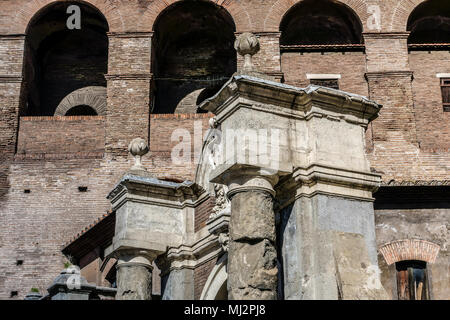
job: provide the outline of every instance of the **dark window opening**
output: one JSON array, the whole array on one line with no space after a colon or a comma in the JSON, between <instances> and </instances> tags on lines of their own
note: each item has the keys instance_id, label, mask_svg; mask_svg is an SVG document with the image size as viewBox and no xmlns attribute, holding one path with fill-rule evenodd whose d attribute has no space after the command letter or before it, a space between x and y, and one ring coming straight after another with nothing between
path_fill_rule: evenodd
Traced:
<instances>
[{"instance_id":1,"label":"dark window opening","mask_svg":"<svg viewBox=\"0 0 450 320\"><path fill-rule=\"evenodd\" d=\"M31 190L30 189L26 189L25 188L24 193L27 194L31 193Z\"/></svg>"},{"instance_id":2,"label":"dark window opening","mask_svg":"<svg viewBox=\"0 0 450 320\"><path fill-rule=\"evenodd\" d=\"M159 16L154 27L152 67L155 78L155 97L152 113L196 113L198 100L204 89L209 90L207 95L213 95L232 75L236 71L237 61L236 53L234 49L235 27L233 20L227 11L221 7L209 2L197 1L183 1L172 5Z\"/></svg>"},{"instance_id":3,"label":"dark window opening","mask_svg":"<svg viewBox=\"0 0 450 320\"><path fill-rule=\"evenodd\" d=\"M78 105L80 106L76 106L68 110L68 111L66 114L66 116L97 116L97 112L91 107L86 105Z\"/></svg>"},{"instance_id":4,"label":"dark window opening","mask_svg":"<svg viewBox=\"0 0 450 320\"><path fill-rule=\"evenodd\" d=\"M396 263L397 277L397 282L398 300L429 300L430 298L426 262L411 260L409 261L401 261Z\"/></svg>"},{"instance_id":5,"label":"dark window opening","mask_svg":"<svg viewBox=\"0 0 450 320\"><path fill-rule=\"evenodd\" d=\"M17 260L16 263L17 266L23 265L23 260Z\"/></svg>"},{"instance_id":6,"label":"dark window opening","mask_svg":"<svg viewBox=\"0 0 450 320\"><path fill-rule=\"evenodd\" d=\"M87 192L88 188L89 187L83 186L79 186L78 188L79 192Z\"/></svg>"},{"instance_id":7,"label":"dark window opening","mask_svg":"<svg viewBox=\"0 0 450 320\"><path fill-rule=\"evenodd\" d=\"M408 39L408 44L422 44L420 45L429 44L446 44L450 45L450 1L434 0L429 0L418 5L409 16L407 26L407 30L411 32Z\"/></svg>"},{"instance_id":8,"label":"dark window opening","mask_svg":"<svg viewBox=\"0 0 450 320\"><path fill-rule=\"evenodd\" d=\"M20 115L43 116L53 116L58 104L69 94L78 89L89 86L106 86L106 80L104 76L107 72L108 44L107 32L109 28L106 19L97 9L88 4L72 1L64 1L47 6L34 16L27 28L24 62L24 76L27 84L24 93L23 109ZM66 11L68 6L74 4L81 8L81 29L69 30L66 25L68 15Z\"/></svg>"},{"instance_id":9,"label":"dark window opening","mask_svg":"<svg viewBox=\"0 0 450 320\"><path fill-rule=\"evenodd\" d=\"M450 78L441 78L441 90L442 94L443 108L444 112L450 112Z\"/></svg>"},{"instance_id":10,"label":"dark window opening","mask_svg":"<svg viewBox=\"0 0 450 320\"><path fill-rule=\"evenodd\" d=\"M10 298L12 298L18 296L18 291L11 291L10 294Z\"/></svg>"},{"instance_id":11,"label":"dark window opening","mask_svg":"<svg viewBox=\"0 0 450 320\"><path fill-rule=\"evenodd\" d=\"M284 16L280 25L281 36L280 40L280 44L284 46L295 45L337 45L362 44L362 25L356 14L347 6L333 1L325 0L304 0L289 10Z\"/></svg>"},{"instance_id":12,"label":"dark window opening","mask_svg":"<svg viewBox=\"0 0 450 320\"><path fill-rule=\"evenodd\" d=\"M339 86L338 79L310 79L310 84L320 86L327 87L339 90Z\"/></svg>"}]
</instances>

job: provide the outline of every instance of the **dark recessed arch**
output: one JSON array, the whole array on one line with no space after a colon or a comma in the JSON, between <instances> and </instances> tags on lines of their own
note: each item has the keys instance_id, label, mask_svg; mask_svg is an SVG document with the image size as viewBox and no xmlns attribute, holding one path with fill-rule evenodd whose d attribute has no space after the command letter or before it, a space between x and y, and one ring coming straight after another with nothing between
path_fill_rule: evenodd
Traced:
<instances>
[{"instance_id":1,"label":"dark recessed arch","mask_svg":"<svg viewBox=\"0 0 450 320\"><path fill-rule=\"evenodd\" d=\"M24 70L24 76L26 81L25 100L23 114L34 115L53 115L59 103L65 96L78 89L90 86L106 86L106 81L103 75L107 73L108 47L108 39L107 34L109 27L105 17L98 9L87 3L78 1L53 2L43 8L31 19L26 31L26 44ZM70 15L66 12L69 5L78 5L81 10L81 29L69 30L66 25L67 19Z\"/></svg>"},{"instance_id":2,"label":"dark recessed arch","mask_svg":"<svg viewBox=\"0 0 450 320\"><path fill-rule=\"evenodd\" d=\"M196 112L196 104L197 98L189 94L200 89L221 86L236 70L236 53L233 47L234 40L235 24L230 14L223 8L211 2L203 1L182 1L173 4L164 10L156 20L154 25L152 71L155 77L156 91L153 113ZM180 102L183 106L182 111L176 109Z\"/></svg>"},{"instance_id":3,"label":"dark recessed arch","mask_svg":"<svg viewBox=\"0 0 450 320\"><path fill-rule=\"evenodd\" d=\"M344 4L338 2L326 0L304 0L294 6L286 13L281 21L280 26L281 35L280 42L281 45L322 45L345 44L362 44L362 25L360 20L354 11Z\"/></svg>"},{"instance_id":4,"label":"dark recessed arch","mask_svg":"<svg viewBox=\"0 0 450 320\"><path fill-rule=\"evenodd\" d=\"M415 8L411 13L408 19L407 26L407 30L411 32L407 42L410 44L423 44L450 43L450 1L434 0L430 0L422 3Z\"/></svg>"}]
</instances>

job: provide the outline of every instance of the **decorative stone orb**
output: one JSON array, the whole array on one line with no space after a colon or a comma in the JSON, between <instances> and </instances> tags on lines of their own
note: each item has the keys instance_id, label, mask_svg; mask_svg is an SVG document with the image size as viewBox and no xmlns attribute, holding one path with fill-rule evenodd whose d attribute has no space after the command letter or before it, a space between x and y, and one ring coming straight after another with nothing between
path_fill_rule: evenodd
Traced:
<instances>
[{"instance_id":1,"label":"decorative stone orb","mask_svg":"<svg viewBox=\"0 0 450 320\"><path fill-rule=\"evenodd\" d=\"M136 169L145 170L141 162L141 157L147 153L148 153L149 149L149 147L145 139L139 138L134 138L130 143L128 149L131 154L134 158L135 159L135 163L132 169Z\"/></svg>"},{"instance_id":2,"label":"decorative stone orb","mask_svg":"<svg viewBox=\"0 0 450 320\"><path fill-rule=\"evenodd\" d=\"M234 44L234 46L237 52L242 56L250 55L251 56L255 54L260 50L260 46L258 38L253 34L248 32L247 32L240 34L237 38Z\"/></svg>"}]
</instances>

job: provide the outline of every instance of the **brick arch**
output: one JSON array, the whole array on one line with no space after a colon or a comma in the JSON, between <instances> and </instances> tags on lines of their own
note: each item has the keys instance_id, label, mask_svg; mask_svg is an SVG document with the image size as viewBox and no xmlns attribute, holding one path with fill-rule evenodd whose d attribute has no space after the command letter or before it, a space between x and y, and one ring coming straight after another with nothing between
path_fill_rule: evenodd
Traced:
<instances>
[{"instance_id":1,"label":"brick arch","mask_svg":"<svg viewBox=\"0 0 450 320\"><path fill-rule=\"evenodd\" d=\"M25 34L28 26L32 18L36 16L41 10L55 3L65 1L67 0L36 0L32 1L27 1L17 12L13 18L8 33L13 34ZM99 10L104 16L108 23L110 32L117 32L124 31L125 28L120 10L118 9L113 0L87 0L83 1L77 0L72 0L80 3L89 4Z\"/></svg>"},{"instance_id":2,"label":"brick arch","mask_svg":"<svg viewBox=\"0 0 450 320\"><path fill-rule=\"evenodd\" d=\"M428 263L434 263L439 252L440 246L431 242L423 240L415 239L405 239L391 242L384 245L379 248L379 251L383 256L387 264L390 265L396 262L407 260L417 260L424 261Z\"/></svg>"},{"instance_id":3,"label":"brick arch","mask_svg":"<svg viewBox=\"0 0 450 320\"><path fill-rule=\"evenodd\" d=\"M60 103L56 109L54 115L57 116L62 116L66 115L68 111L72 108L76 106L82 105L86 105L92 107L96 111L97 115L101 116L106 115L106 111L107 101L106 102L107 94L106 87L98 86L89 86L74 91L67 95Z\"/></svg>"},{"instance_id":4,"label":"brick arch","mask_svg":"<svg viewBox=\"0 0 450 320\"><path fill-rule=\"evenodd\" d=\"M224 8L230 15L232 17L236 27L236 32L241 32L250 31L254 28L249 14L246 10L238 1L234 0L202 0L204 1L213 3ZM153 31L155 22L158 16L167 8L171 5L177 2L186 0L168 0L164 1L160 0L156 0L149 5L142 17L139 30Z\"/></svg>"},{"instance_id":5,"label":"brick arch","mask_svg":"<svg viewBox=\"0 0 450 320\"><path fill-rule=\"evenodd\" d=\"M263 26L263 31L272 32L278 32L282 20L286 13L294 6L304 0L277 0L272 6L265 18ZM363 0L343 0L339 1L335 1L344 4L354 11L355 15L360 19L362 26L364 33L366 26L365 22L369 20L370 15L367 11L367 6Z\"/></svg>"},{"instance_id":6,"label":"brick arch","mask_svg":"<svg viewBox=\"0 0 450 320\"><path fill-rule=\"evenodd\" d=\"M402 32L407 31L407 25L408 19L414 9L419 5L429 0L400 0L393 9L388 28L389 28L389 31L398 31Z\"/></svg>"}]
</instances>

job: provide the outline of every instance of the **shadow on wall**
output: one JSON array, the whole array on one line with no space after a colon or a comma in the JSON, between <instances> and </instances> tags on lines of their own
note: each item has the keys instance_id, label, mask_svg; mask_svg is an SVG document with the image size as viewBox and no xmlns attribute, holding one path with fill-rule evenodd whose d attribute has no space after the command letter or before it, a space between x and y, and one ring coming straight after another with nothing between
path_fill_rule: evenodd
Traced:
<instances>
[{"instance_id":1,"label":"shadow on wall","mask_svg":"<svg viewBox=\"0 0 450 320\"><path fill-rule=\"evenodd\" d=\"M51 4L43 9L33 17L27 29L26 36L26 49L24 61L25 78L27 84L25 110L21 111L21 115L44 116L53 116L58 105L67 95L78 89L91 86L97 86L106 87L106 80L104 76L107 72L108 44L107 32L109 28L106 19L98 10L88 4L71 1L66 1ZM81 8L81 29L68 29L66 23L69 15L65 12L69 6L75 4Z\"/></svg>"},{"instance_id":2,"label":"shadow on wall","mask_svg":"<svg viewBox=\"0 0 450 320\"><path fill-rule=\"evenodd\" d=\"M237 58L233 45L235 38L235 26L231 17L225 9L212 3L199 1L200 2L181 2L173 4L162 13L155 22L153 43L154 53L152 66L155 77L155 104L153 108L153 113L196 113L199 96L212 95L227 81L236 70Z\"/></svg>"}]
</instances>

